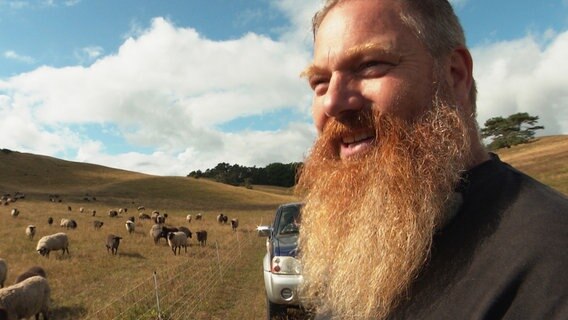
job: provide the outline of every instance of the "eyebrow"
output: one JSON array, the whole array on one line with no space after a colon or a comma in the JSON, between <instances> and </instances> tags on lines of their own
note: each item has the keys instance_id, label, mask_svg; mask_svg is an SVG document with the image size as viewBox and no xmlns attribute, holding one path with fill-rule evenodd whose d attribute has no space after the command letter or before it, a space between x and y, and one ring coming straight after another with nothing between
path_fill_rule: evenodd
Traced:
<instances>
[{"instance_id":1,"label":"eyebrow","mask_svg":"<svg viewBox=\"0 0 568 320\"><path fill-rule=\"evenodd\" d=\"M400 54L396 53L393 49L391 44L386 45L382 44L374 43L364 43L366 44L359 45L349 48L345 54L344 61L352 61L362 56L369 54L382 54L400 58ZM316 65L313 63L307 67L300 73L300 77L309 79L311 77L318 74L326 73L328 71L324 68Z\"/></svg>"}]
</instances>

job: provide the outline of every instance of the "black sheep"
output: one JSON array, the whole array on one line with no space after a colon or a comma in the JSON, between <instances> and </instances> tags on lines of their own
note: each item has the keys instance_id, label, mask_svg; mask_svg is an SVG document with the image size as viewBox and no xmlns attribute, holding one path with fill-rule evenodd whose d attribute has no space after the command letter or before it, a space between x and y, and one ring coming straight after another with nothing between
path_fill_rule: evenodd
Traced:
<instances>
[{"instance_id":1,"label":"black sheep","mask_svg":"<svg viewBox=\"0 0 568 320\"><path fill-rule=\"evenodd\" d=\"M115 234L109 234L107 237L106 243L107 251L108 253L110 249L110 252L114 255L116 255L118 250L119 245L122 238L122 237L114 235Z\"/></svg>"}]
</instances>

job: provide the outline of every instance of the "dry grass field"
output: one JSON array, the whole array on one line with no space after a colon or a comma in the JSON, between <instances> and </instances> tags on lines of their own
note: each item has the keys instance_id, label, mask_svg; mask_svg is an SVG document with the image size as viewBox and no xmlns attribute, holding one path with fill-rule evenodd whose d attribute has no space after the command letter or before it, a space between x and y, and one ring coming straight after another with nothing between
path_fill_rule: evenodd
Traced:
<instances>
[{"instance_id":1,"label":"dry grass field","mask_svg":"<svg viewBox=\"0 0 568 320\"><path fill-rule=\"evenodd\" d=\"M52 291L52 319L152 319L152 313L143 316L130 311L124 312L124 299L137 285L151 283L153 272L157 273L161 295L167 298L168 292L175 290L181 297L175 306L162 300L162 309L171 315L170 319L261 319L265 317L264 288L261 269L262 258L265 248L265 240L257 237L254 231L257 225L269 223L278 204L297 200L287 190L261 186L258 190L229 186L205 180L182 177L158 177L87 164L64 161L52 158L2 150L0 154L0 169L3 174L0 184L0 194L20 192L26 194L25 198L0 207L0 257L7 261L9 271L6 285L12 284L19 273L34 265L42 266L47 272ZM137 219L135 234L127 234L125 226L126 219L131 216L138 218L137 207L143 205L147 214L155 210L168 214L167 225L186 226L193 231L208 230L207 246L199 247L194 235L187 253L175 256L162 238L157 246L149 235L152 222ZM70 255L62 256L61 251L51 253L49 258L42 257L35 250L38 239L45 235L65 231L70 239ZM117 256L109 254L105 246L105 238L110 233L123 236ZM215 221L218 213L240 220L237 232L232 232L230 224L220 225ZM77 230L67 230L58 225L61 218L71 218L78 222ZM156 309L156 297L150 287L142 293L134 291L135 295L151 297L148 308ZM33 242L25 237L25 229L28 224L37 225L37 233ZM108 210L127 207L128 211L115 218L109 218ZM104 221L101 230L94 230L93 220ZM11 208L17 208L21 214L15 218L10 215ZM203 220L195 221L196 213L203 213ZM184 218L190 213L194 218L190 224ZM47 222L48 217L53 217L54 223L50 227ZM52 195L59 195L55 202L48 201ZM191 314L182 310L189 307L193 309ZM166 283L170 279L176 279L174 283ZM185 284L186 289L180 287L180 283ZM85 213L78 212L83 206Z\"/></svg>"},{"instance_id":2,"label":"dry grass field","mask_svg":"<svg viewBox=\"0 0 568 320\"><path fill-rule=\"evenodd\" d=\"M262 319L266 317L264 291L261 269L262 257L265 251L265 240L257 237L254 231L257 225L266 224L271 220L275 209L281 203L296 201L291 190L266 186L256 186L251 190L241 187L233 187L201 179L153 176L82 163L70 162L43 156L0 150L0 194L22 192L27 196L11 204L0 206L0 257L7 261L9 270L6 285L12 284L18 274L35 265L39 265L46 269L52 290L52 319L157 319L153 274L156 271L164 319ZM529 144L496 151L502 159L568 195L568 136L553 136L539 139ZM167 225L188 227L193 231L208 230L207 246L199 247L194 235L187 253L175 256L163 240L156 246L148 233L153 222L136 220L136 233L127 234L124 224L129 215L138 217L137 207L143 205L148 214L155 210L168 213ZM42 257L34 250L40 236L65 231L70 239L70 255L61 256L61 252L52 252L49 258ZM123 237L117 256L110 255L105 248L105 238L109 232ZM237 232L232 231L230 225L219 225L214 219L219 212L238 219L240 224ZM61 218L72 218L79 224L76 230L67 230L58 226ZM27 239L24 230L29 223L37 226L37 233L34 240ZM109 218L109 209L128 208L127 212L116 218ZM194 216L200 211L204 220L187 223L185 218L188 213ZM105 222L101 230L93 230L93 219ZM20 215L14 218L9 214L12 208L19 209ZM48 217L53 217L55 223L50 227L47 222ZM49 201L49 195L59 195L55 202ZM79 207L84 207L86 213L79 213Z\"/></svg>"}]
</instances>

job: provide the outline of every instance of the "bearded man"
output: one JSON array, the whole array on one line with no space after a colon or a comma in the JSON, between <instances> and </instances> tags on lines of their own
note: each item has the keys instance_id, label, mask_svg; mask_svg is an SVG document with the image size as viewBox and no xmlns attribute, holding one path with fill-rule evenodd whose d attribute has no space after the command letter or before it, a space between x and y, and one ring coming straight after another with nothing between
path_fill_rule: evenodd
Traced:
<instances>
[{"instance_id":1,"label":"bearded man","mask_svg":"<svg viewBox=\"0 0 568 320\"><path fill-rule=\"evenodd\" d=\"M349 319L568 319L568 199L499 160L497 156L486 152L480 140L475 116L476 91L472 73L473 64L460 23L447 0L328 0L323 9L314 16L314 62L303 72L313 90L313 117L319 136L302 170L297 188L304 200L299 248L304 278L301 293L305 304L314 307L318 318Z\"/></svg>"}]
</instances>

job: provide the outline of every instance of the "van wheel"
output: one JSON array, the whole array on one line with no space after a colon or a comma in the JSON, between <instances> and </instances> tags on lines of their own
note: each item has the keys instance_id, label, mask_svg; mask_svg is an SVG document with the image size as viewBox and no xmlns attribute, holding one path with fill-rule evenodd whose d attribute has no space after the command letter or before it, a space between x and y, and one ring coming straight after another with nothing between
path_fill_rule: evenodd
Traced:
<instances>
[{"instance_id":1,"label":"van wheel","mask_svg":"<svg viewBox=\"0 0 568 320\"><path fill-rule=\"evenodd\" d=\"M285 305L281 305L273 303L267 298L266 300L267 308L267 319L270 320L282 319L286 319L287 312L287 308Z\"/></svg>"}]
</instances>

